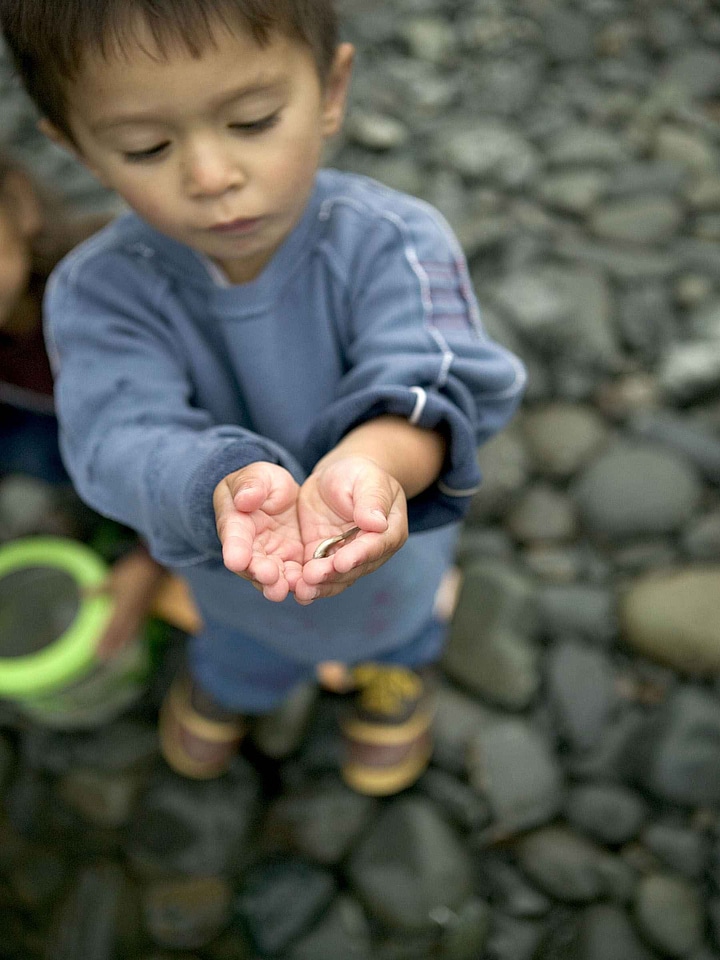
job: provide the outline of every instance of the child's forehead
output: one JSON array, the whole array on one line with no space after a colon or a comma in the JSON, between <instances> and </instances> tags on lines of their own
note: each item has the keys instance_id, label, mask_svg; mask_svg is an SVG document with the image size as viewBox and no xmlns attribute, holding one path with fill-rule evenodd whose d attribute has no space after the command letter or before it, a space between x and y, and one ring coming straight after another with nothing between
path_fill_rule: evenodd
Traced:
<instances>
[{"instance_id":1,"label":"child's forehead","mask_svg":"<svg viewBox=\"0 0 720 960\"><path fill-rule=\"evenodd\" d=\"M150 19L144 11L130 9L122 19L111 24L101 36L96 46L85 50L83 59L129 62L145 57L159 63L182 57L200 58L229 40L233 40L262 49L272 44L281 36L288 38L287 34L276 27L268 29L264 38L260 39L238 13L232 19L219 14L203 22L202 29L188 30L184 24L169 20L159 23Z\"/></svg>"}]
</instances>

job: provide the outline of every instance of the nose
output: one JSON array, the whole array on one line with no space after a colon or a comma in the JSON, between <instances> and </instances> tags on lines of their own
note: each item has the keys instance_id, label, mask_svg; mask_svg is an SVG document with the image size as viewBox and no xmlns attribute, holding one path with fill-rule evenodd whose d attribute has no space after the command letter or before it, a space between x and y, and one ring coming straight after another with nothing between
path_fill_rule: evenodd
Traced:
<instances>
[{"instance_id":1,"label":"nose","mask_svg":"<svg viewBox=\"0 0 720 960\"><path fill-rule=\"evenodd\" d=\"M245 184L246 177L241 165L232 155L226 146L213 137L197 138L185 148L183 159L183 176L187 192L193 198L216 197Z\"/></svg>"}]
</instances>

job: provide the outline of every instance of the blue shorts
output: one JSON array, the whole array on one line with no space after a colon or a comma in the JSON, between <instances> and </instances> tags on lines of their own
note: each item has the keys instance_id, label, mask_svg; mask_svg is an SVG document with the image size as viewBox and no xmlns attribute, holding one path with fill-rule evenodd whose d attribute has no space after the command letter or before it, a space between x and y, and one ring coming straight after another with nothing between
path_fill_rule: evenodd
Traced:
<instances>
[{"instance_id":1,"label":"blue shorts","mask_svg":"<svg viewBox=\"0 0 720 960\"><path fill-rule=\"evenodd\" d=\"M297 684L315 678L315 667L306 663L298 663L276 651L267 648L248 636L224 625L208 623L200 635L190 638L188 646L188 666L193 680L221 706L234 712L246 714L263 714L271 711L285 699ZM379 662L400 664L416 668L436 662L439 658L444 644L447 625L433 619L417 637L402 647L374 659Z\"/></svg>"}]
</instances>

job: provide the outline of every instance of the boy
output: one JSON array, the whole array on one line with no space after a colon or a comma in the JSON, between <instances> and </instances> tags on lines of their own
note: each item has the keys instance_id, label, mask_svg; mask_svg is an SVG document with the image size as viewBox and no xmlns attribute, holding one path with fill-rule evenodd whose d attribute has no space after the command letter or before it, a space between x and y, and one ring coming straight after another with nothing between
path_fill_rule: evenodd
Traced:
<instances>
[{"instance_id":1,"label":"boy","mask_svg":"<svg viewBox=\"0 0 720 960\"><path fill-rule=\"evenodd\" d=\"M439 659L443 630L432 614L434 593L451 560L458 524L479 481L475 448L505 424L519 401L524 380L521 363L482 334L462 252L446 225L431 207L362 178L319 168L323 143L341 127L353 58L352 46L338 42L333 0L0 0L3 30L27 87L43 114L46 133L71 150L135 211L64 260L47 295L48 339L55 362L64 457L79 491L95 508L139 530L158 562L183 573L197 601L205 628L189 645L188 675L175 682L159 718L164 755L174 769L199 779L226 771L250 716L272 710L319 662L334 659L349 664L358 687L354 712L343 726L348 753L342 774L353 788L370 794L391 794L415 782L429 760L431 712L423 668ZM359 532L316 558L321 543L355 528Z\"/></svg>"}]
</instances>

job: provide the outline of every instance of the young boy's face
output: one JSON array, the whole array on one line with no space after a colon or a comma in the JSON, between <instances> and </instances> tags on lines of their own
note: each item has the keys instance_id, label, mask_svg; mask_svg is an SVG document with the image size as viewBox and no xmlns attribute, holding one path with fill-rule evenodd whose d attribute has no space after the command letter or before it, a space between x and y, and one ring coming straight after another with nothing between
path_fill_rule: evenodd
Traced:
<instances>
[{"instance_id":1,"label":"young boy's face","mask_svg":"<svg viewBox=\"0 0 720 960\"><path fill-rule=\"evenodd\" d=\"M337 132L341 124L352 62L353 49L345 43L338 48L333 68L323 86L311 51L304 45L278 32L264 48L244 31L219 28L199 58L194 58L180 45L162 57L146 30L143 42L128 54L87 57L79 75L68 89L68 120L82 160L144 219L161 232L209 256L222 266L233 283L254 280L299 220L311 193L325 138Z\"/></svg>"}]
</instances>

